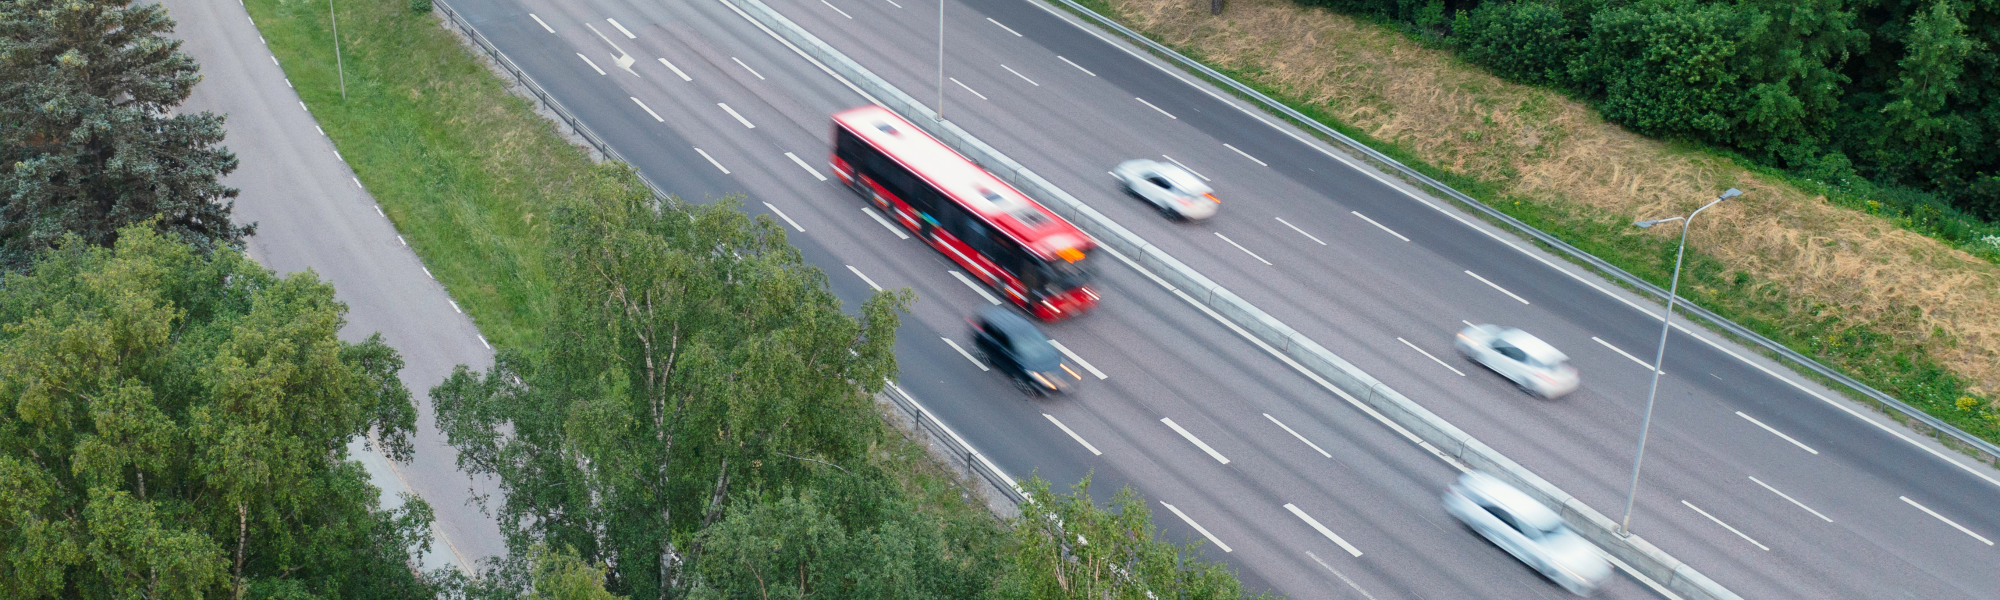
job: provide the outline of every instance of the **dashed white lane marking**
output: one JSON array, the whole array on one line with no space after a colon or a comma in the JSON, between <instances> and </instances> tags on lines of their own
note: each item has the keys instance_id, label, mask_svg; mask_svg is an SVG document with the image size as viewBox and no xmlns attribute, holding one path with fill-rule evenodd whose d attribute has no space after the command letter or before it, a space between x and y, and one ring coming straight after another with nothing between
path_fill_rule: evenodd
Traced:
<instances>
[{"instance_id":1,"label":"dashed white lane marking","mask_svg":"<svg viewBox=\"0 0 2000 600\"><path fill-rule=\"evenodd\" d=\"M320 126L316 125L315 124L315 128L318 133L323 136L327 136L323 130Z\"/></svg>"},{"instance_id":2,"label":"dashed white lane marking","mask_svg":"<svg viewBox=\"0 0 2000 600\"><path fill-rule=\"evenodd\" d=\"M1001 64L1002 67L1012 73L1034 86L1039 87L1039 84L1011 68L1004 64Z\"/></svg>"},{"instance_id":3,"label":"dashed white lane marking","mask_svg":"<svg viewBox=\"0 0 2000 600\"><path fill-rule=\"evenodd\" d=\"M747 128L754 129L755 125L750 122L726 104L722 103L717 103L717 105L727 112Z\"/></svg>"},{"instance_id":4,"label":"dashed white lane marking","mask_svg":"<svg viewBox=\"0 0 2000 600\"><path fill-rule=\"evenodd\" d=\"M1357 211L1350 211L1353 215L1366 221L1378 228L1406 242L1410 241L1408 238L1397 232L1368 217Z\"/></svg>"},{"instance_id":5,"label":"dashed white lane marking","mask_svg":"<svg viewBox=\"0 0 2000 600\"><path fill-rule=\"evenodd\" d=\"M530 13L531 18L544 28L548 33L555 33L553 29L544 21L534 14Z\"/></svg>"},{"instance_id":6,"label":"dashed white lane marking","mask_svg":"<svg viewBox=\"0 0 2000 600\"><path fill-rule=\"evenodd\" d=\"M954 77L950 78L950 80L958 85L962 88L983 100L988 100L988 98L974 90Z\"/></svg>"},{"instance_id":7,"label":"dashed white lane marking","mask_svg":"<svg viewBox=\"0 0 2000 600\"><path fill-rule=\"evenodd\" d=\"M296 88L292 85L287 76L284 80L288 87L289 88L295 89Z\"/></svg>"},{"instance_id":8,"label":"dashed white lane marking","mask_svg":"<svg viewBox=\"0 0 2000 600\"><path fill-rule=\"evenodd\" d=\"M1066 356L1077 363L1100 380L1107 379L1107 375L1080 357L1058 341L1053 340L1049 340L1050 344Z\"/></svg>"},{"instance_id":9,"label":"dashed white lane marking","mask_svg":"<svg viewBox=\"0 0 2000 600\"><path fill-rule=\"evenodd\" d=\"M304 111L310 113L310 109L300 100L299 104L303 112Z\"/></svg>"},{"instance_id":10,"label":"dashed white lane marking","mask_svg":"<svg viewBox=\"0 0 2000 600\"><path fill-rule=\"evenodd\" d=\"M1966 534L1990 546L1995 545L1994 542L1976 533L1916 502L1904 496L1898 496L1901 500L1938 519Z\"/></svg>"},{"instance_id":11,"label":"dashed white lane marking","mask_svg":"<svg viewBox=\"0 0 2000 600\"><path fill-rule=\"evenodd\" d=\"M606 75L606 73L585 55L578 53L576 55L592 68L596 72L600 75Z\"/></svg>"},{"instance_id":12,"label":"dashed white lane marking","mask_svg":"<svg viewBox=\"0 0 2000 600\"><path fill-rule=\"evenodd\" d=\"M1069 65L1078 69L1093 77L1096 77L1095 73L1082 67L1062 56L1058 55L1058 58Z\"/></svg>"},{"instance_id":13,"label":"dashed white lane marking","mask_svg":"<svg viewBox=\"0 0 2000 600\"><path fill-rule=\"evenodd\" d=\"M664 58L656 58L659 62L674 72L674 73L685 81L691 81L691 78L686 74Z\"/></svg>"},{"instance_id":14,"label":"dashed white lane marking","mask_svg":"<svg viewBox=\"0 0 2000 600\"><path fill-rule=\"evenodd\" d=\"M483 336L483 335L475 333L475 335L486 349L491 349L491 346Z\"/></svg>"},{"instance_id":15,"label":"dashed white lane marking","mask_svg":"<svg viewBox=\"0 0 2000 600\"><path fill-rule=\"evenodd\" d=\"M894 6L899 9L903 9L903 6L893 0L885 0Z\"/></svg>"},{"instance_id":16,"label":"dashed white lane marking","mask_svg":"<svg viewBox=\"0 0 2000 600\"><path fill-rule=\"evenodd\" d=\"M1017 36L1018 37L1024 37L1019 33L991 18L987 18L988 21Z\"/></svg>"},{"instance_id":17,"label":"dashed white lane marking","mask_svg":"<svg viewBox=\"0 0 2000 600\"><path fill-rule=\"evenodd\" d=\"M276 65L281 66L278 60L278 58L277 60L273 54L270 58L274 65Z\"/></svg>"},{"instance_id":18,"label":"dashed white lane marking","mask_svg":"<svg viewBox=\"0 0 2000 600\"><path fill-rule=\"evenodd\" d=\"M1815 455L1819 454L1818 451L1779 431L1740 411L1736 411L1737 415L1764 429L1769 432Z\"/></svg>"},{"instance_id":19,"label":"dashed white lane marking","mask_svg":"<svg viewBox=\"0 0 2000 600\"><path fill-rule=\"evenodd\" d=\"M802 227L795 221L775 206L765 201L764 205L775 214L789 224L796 230L800 232L804 231Z\"/></svg>"},{"instance_id":20,"label":"dashed white lane marking","mask_svg":"<svg viewBox=\"0 0 2000 600\"><path fill-rule=\"evenodd\" d=\"M1283 505L1289 511L1326 537L1336 543L1355 557L1360 557L1362 552L1334 533L1312 517L1291 503Z\"/></svg>"},{"instance_id":21,"label":"dashed white lane marking","mask_svg":"<svg viewBox=\"0 0 2000 600\"><path fill-rule=\"evenodd\" d=\"M1225 143L1224 146L1229 149L1248 159L1261 165L1268 167L1268 164L1235 147L1232 145Z\"/></svg>"},{"instance_id":22,"label":"dashed white lane marking","mask_svg":"<svg viewBox=\"0 0 2000 600\"><path fill-rule=\"evenodd\" d=\"M1327 458L1331 458L1330 454L1289 427L1267 413L1262 415L1292 435L1300 441L1304 443Z\"/></svg>"},{"instance_id":23,"label":"dashed white lane marking","mask_svg":"<svg viewBox=\"0 0 2000 600\"><path fill-rule=\"evenodd\" d=\"M1691 509L1742 538L1747 541L1768 552L1771 549L1724 522L1705 511L1682 499L1681 503Z\"/></svg>"},{"instance_id":24,"label":"dashed white lane marking","mask_svg":"<svg viewBox=\"0 0 2000 600\"><path fill-rule=\"evenodd\" d=\"M1267 265L1273 265L1269 261L1264 259L1260 256L1235 242L1226 236L1219 232L1215 232L1215 235L1253 257Z\"/></svg>"},{"instance_id":25,"label":"dashed white lane marking","mask_svg":"<svg viewBox=\"0 0 2000 600\"><path fill-rule=\"evenodd\" d=\"M1144 98L1135 97L1136 100L1157 111L1171 119L1178 120L1178 118L1172 114L1143 99Z\"/></svg>"},{"instance_id":26,"label":"dashed white lane marking","mask_svg":"<svg viewBox=\"0 0 2000 600\"><path fill-rule=\"evenodd\" d=\"M1321 566L1333 574L1368 600L1376 600L1376 598L1356 584L1342 573L1328 565L1311 552L1307 550L1306 554Z\"/></svg>"},{"instance_id":27,"label":"dashed white lane marking","mask_svg":"<svg viewBox=\"0 0 2000 600\"><path fill-rule=\"evenodd\" d=\"M463 314L463 312L459 305L453 300L447 299L454 309L457 314Z\"/></svg>"},{"instance_id":28,"label":"dashed white lane marking","mask_svg":"<svg viewBox=\"0 0 2000 600\"><path fill-rule=\"evenodd\" d=\"M766 80L766 78L738 58L731 56L732 60L761 80Z\"/></svg>"},{"instance_id":29,"label":"dashed white lane marking","mask_svg":"<svg viewBox=\"0 0 2000 600\"><path fill-rule=\"evenodd\" d=\"M635 97L629 97L648 114L654 118L658 122L664 122L664 119L646 105L640 100Z\"/></svg>"},{"instance_id":30,"label":"dashed white lane marking","mask_svg":"<svg viewBox=\"0 0 2000 600\"><path fill-rule=\"evenodd\" d=\"M433 279L435 281L436 279L432 273L428 271L427 266L420 265L420 269L426 274L427 278Z\"/></svg>"},{"instance_id":31,"label":"dashed white lane marking","mask_svg":"<svg viewBox=\"0 0 2000 600\"><path fill-rule=\"evenodd\" d=\"M1597 337L1593 336L1592 339L1598 343L1629 359L1650 371L1654 368L1652 365L1624 351ZM1662 375L1665 372L1661 371Z\"/></svg>"},{"instance_id":32,"label":"dashed white lane marking","mask_svg":"<svg viewBox=\"0 0 2000 600\"><path fill-rule=\"evenodd\" d=\"M1290 223L1281 218L1273 217L1279 222L1310 239L1323 246L1327 245L1325 242Z\"/></svg>"},{"instance_id":33,"label":"dashed white lane marking","mask_svg":"<svg viewBox=\"0 0 2000 600\"><path fill-rule=\"evenodd\" d=\"M1073 439L1095 455L1101 456L1102 452L1085 440L1079 435L1062 423L1055 417L1047 413L1042 413L1045 417Z\"/></svg>"},{"instance_id":34,"label":"dashed white lane marking","mask_svg":"<svg viewBox=\"0 0 2000 600\"><path fill-rule=\"evenodd\" d=\"M397 235L398 240L403 246L408 247L407 241L406 241L402 235Z\"/></svg>"},{"instance_id":35,"label":"dashed white lane marking","mask_svg":"<svg viewBox=\"0 0 2000 600\"><path fill-rule=\"evenodd\" d=\"M609 18L605 19L615 28L623 34L629 39L636 39L636 36L625 27L614 19Z\"/></svg>"},{"instance_id":36,"label":"dashed white lane marking","mask_svg":"<svg viewBox=\"0 0 2000 600\"><path fill-rule=\"evenodd\" d=\"M378 212L378 216L382 216L382 217L386 218L386 214L382 210L379 205L375 205L374 208Z\"/></svg>"},{"instance_id":37,"label":"dashed white lane marking","mask_svg":"<svg viewBox=\"0 0 2000 600\"><path fill-rule=\"evenodd\" d=\"M1527 300L1476 274L1466 269L1465 273L1493 288L1515 299L1523 304L1531 304Z\"/></svg>"},{"instance_id":38,"label":"dashed white lane marking","mask_svg":"<svg viewBox=\"0 0 2000 600\"><path fill-rule=\"evenodd\" d=\"M1001 305L1001 300L989 292L981 285L959 271L953 270L948 270L950 274L980 295L983 298L987 300L990 304L997 305Z\"/></svg>"},{"instance_id":39,"label":"dashed white lane marking","mask_svg":"<svg viewBox=\"0 0 2000 600\"><path fill-rule=\"evenodd\" d=\"M786 152L785 155L820 181L825 181L828 179L814 168L791 152Z\"/></svg>"},{"instance_id":40,"label":"dashed white lane marking","mask_svg":"<svg viewBox=\"0 0 2000 600\"><path fill-rule=\"evenodd\" d=\"M366 189L358 180L358 178L351 177L351 180L354 182L358 189Z\"/></svg>"},{"instance_id":41,"label":"dashed white lane marking","mask_svg":"<svg viewBox=\"0 0 2000 600\"><path fill-rule=\"evenodd\" d=\"M1163 157L1207 182L1212 180L1170 156L1162 154Z\"/></svg>"},{"instance_id":42,"label":"dashed white lane marking","mask_svg":"<svg viewBox=\"0 0 2000 600\"><path fill-rule=\"evenodd\" d=\"M730 171L724 167L710 155L703 150L697 147L693 148L724 174L730 174Z\"/></svg>"},{"instance_id":43,"label":"dashed white lane marking","mask_svg":"<svg viewBox=\"0 0 2000 600\"><path fill-rule=\"evenodd\" d=\"M882 288L855 267L851 265L845 265L848 269L860 278L872 288L880 292L883 288Z\"/></svg>"},{"instance_id":44,"label":"dashed white lane marking","mask_svg":"<svg viewBox=\"0 0 2000 600\"><path fill-rule=\"evenodd\" d=\"M983 372L988 371L990 369L949 338L940 338L947 344L971 362ZM857 275L860 272L856 271Z\"/></svg>"},{"instance_id":45,"label":"dashed white lane marking","mask_svg":"<svg viewBox=\"0 0 2000 600\"><path fill-rule=\"evenodd\" d=\"M1768 490L1801 508L1830 523L1833 520L1799 501L1765 483L1750 475L1749 479Z\"/></svg>"},{"instance_id":46,"label":"dashed white lane marking","mask_svg":"<svg viewBox=\"0 0 2000 600\"><path fill-rule=\"evenodd\" d=\"M1458 375L1464 378L1465 374L1431 354L1403 338L1397 337L1396 339L1412 349L1416 351Z\"/></svg>"},{"instance_id":47,"label":"dashed white lane marking","mask_svg":"<svg viewBox=\"0 0 2000 600\"><path fill-rule=\"evenodd\" d=\"M892 232L900 239L909 239L909 236L902 229L888 220L879 213L869 207L862 207L861 210L874 220Z\"/></svg>"},{"instance_id":48,"label":"dashed white lane marking","mask_svg":"<svg viewBox=\"0 0 2000 600\"><path fill-rule=\"evenodd\" d=\"M1161 504L1166 507L1211 542L1226 553L1234 552L1229 546L1218 539L1206 529L1189 517L1174 505L1161 501Z\"/></svg>"},{"instance_id":49,"label":"dashed white lane marking","mask_svg":"<svg viewBox=\"0 0 2000 600\"><path fill-rule=\"evenodd\" d=\"M1225 465L1231 462L1227 458L1177 424L1169 418L1162 418L1161 421L1183 437L1195 445L1220 463Z\"/></svg>"},{"instance_id":50,"label":"dashed white lane marking","mask_svg":"<svg viewBox=\"0 0 2000 600\"><path fill-rule=\"evenodd\" d=\"M852 19L853 17L825 0L821 2L834 10L843 16L847 18Z\"/></svg>"}]
</instances>

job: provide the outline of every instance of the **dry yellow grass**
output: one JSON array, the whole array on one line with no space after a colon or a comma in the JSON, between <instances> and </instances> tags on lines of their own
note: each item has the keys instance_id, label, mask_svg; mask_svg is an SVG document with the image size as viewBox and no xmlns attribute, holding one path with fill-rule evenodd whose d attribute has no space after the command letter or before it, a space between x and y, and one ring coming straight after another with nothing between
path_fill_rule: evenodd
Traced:
<instances>
[{"instance_id":1,"label":"dry yellow grass","mask_svg":"<svg viewBox=\"0 0 2000 600\"><path fill-rule=\"evenodd\" d=\"M1875 216L1831 205L1825 199L1751 172L1726 159L1673 148L1603 121L1587 106L1541 89L1509 83L1380 27L1324 10L1303 8L1287 0L1232 0L1221 17L1207 15L1208 3L1183 0L1108 0L1121 22L1176 47L1196 49L1208 63L1240 72L1256 83L1304 100L1351 126L1404 147L1429 164L1500 185L1507 194L1553 205L1579 206L1613 215L1645 218L1686 213L1726 187L1742 188L1745 196L1707 211L1690 236L1690 243L1728 267L1780 285L1801 302L1824 305L1903 342L1927 347L1934 359L1963 376L1984 396L2000 390L2000 268Z\"/></svg>"}]
</instances>

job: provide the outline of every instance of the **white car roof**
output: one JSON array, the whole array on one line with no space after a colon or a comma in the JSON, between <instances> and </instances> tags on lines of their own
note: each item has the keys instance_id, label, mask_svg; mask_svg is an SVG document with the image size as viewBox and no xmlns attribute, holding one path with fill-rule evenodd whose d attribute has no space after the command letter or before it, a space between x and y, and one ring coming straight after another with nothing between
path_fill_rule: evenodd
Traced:
<instances>
[{"instance_id":1,"label":"white car roof","mask_svg":"<svg viewBox=\"0 0 2000 600\"><path fill-rule=\"evenodd\" d=\"M1208 193L1212 190L1197 177L1177 165L1166 163L1155 162L1153 164L1157 172L1174 184L1176 188L1194 194Z\"/></svg>"},{"instance_id":2,"label":"white car roof","mask_svg":"<svg viewBox=\"0 0 2000 600\"><path fill-rule=\"evenodd\" d=\"M1502 340L1522 350L1530 356L1540 361L1551 365L1567 361L1568 357L1563 353L1540 339L1519 329L1510 328L1501 332L1498 337Z\"/></svg>"},{"instance_id":3,"label":"white car roof","mask_svg":"<svg viewBox=\"0 0 2000 600\"><path fill-rule=\"evenodd\" d=\"M1525 524L1543 530L1549 530L1565 524L1561 517L1523 492L1487 473L1475 472L1462 476L1460 480L1461 484L1479 493L1507 510L1518 518Z\"/></svg>"}]
</instances>

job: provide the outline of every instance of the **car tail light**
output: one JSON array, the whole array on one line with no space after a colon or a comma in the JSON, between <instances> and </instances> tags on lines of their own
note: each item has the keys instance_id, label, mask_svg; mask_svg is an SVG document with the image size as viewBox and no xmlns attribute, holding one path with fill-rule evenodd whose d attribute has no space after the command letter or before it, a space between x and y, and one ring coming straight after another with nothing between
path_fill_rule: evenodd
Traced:
<instances>
[{"instance_id":1,"label":"car tail light","mask_svg":"<svg viewBox=\"0 0 2000 600\"><path fill-rule=\"evenodd\" d=\"M1218 204L1220 203L1219 199L1215 197L1212 193L1206 193L1202 195Z\"/></svg>"}]
</instances>

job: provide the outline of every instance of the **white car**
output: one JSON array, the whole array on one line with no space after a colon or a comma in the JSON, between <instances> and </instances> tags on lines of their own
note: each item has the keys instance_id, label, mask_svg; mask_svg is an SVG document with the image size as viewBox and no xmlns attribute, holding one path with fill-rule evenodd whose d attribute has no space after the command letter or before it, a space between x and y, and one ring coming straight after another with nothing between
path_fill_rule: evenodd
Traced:
<instances>
[{"instance_id":1,"label":"white car","mask_svg":"<svg viewBox=\"0 0 2000 600\"><path fill-rule=\"evenodd\" d=\"M1577 370L1568 364L1566 355L1534 336L1518 329L1483 324L1469 327L1459 332L1454 345L1463 354L1533 394L1552 399L1575 390L1581 382Z\"/></svg>"},{"instance_id":2,"label":"white car","mask_svg":"<svg viewBox=\"0 0 2000 600\"><path fill-rule=\"evenodd\" d=\"M1588 597L1611 575L1611 567L1596 547L1569 528L1561 517L1526 494L1491 475L1475 472L1464 475L1443 494L1444 508L1455 518L1573 594Z\"/></svg>"},{"instance_id":3,"label":"white car","mask_svg":"<svg viewBox=\"0 0 2000 600\"><path fill-rule=\"evenodd\" d=\"M1214 215L1219 207L1219 200L1212 194L1213 190L1194 174L1177 165L1145 159L1135 159L1119 164L1111 173L1122 182L1127 193L1153 204L1157 209L1171 217L1192 220L1206 219Z\"/></svg>"}]
</instances>

